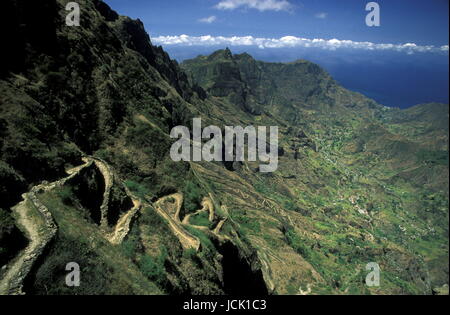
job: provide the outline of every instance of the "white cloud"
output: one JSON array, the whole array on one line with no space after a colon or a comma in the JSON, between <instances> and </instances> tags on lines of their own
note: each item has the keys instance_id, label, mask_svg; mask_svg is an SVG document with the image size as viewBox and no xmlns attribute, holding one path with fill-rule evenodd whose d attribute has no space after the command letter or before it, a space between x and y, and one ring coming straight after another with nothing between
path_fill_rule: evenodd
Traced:
<instances>
[{"instance_id":1,"label":"white cloud","mask_svg":"<svg viewBox=\"0 0 450 315\"><path fill-rule=\"evenodd\" d=\"M232 10L237 9L243 7L245 8L256 9L260 11L288 11L292 9L293 5L289 1L285 0L222 0L214 7L221 10Z\"/></svg>"},{"instance_id":2,"label":"white cloud","mask_svg":"<svg viewBox=\"0 0 450 315\"><path fill-rule=\"evenodd\" d=\"M209 16L211 17L206 17L198 20L198 22L203 23L210 24L216 21L217 19L217 17L215 16Z\"/></svg>"},{"instance_id":3,"label":"white cloud","mask_svg":"<svg viewBox=\"0 0 450 315\"><path fill-rule=\"evenodd\" d=\"M322 12L315 14L315 17L319 19L326 19L328 15L329 14L325 12Z\"/></svg>"},{"instance_id":4,"label":"white cloud","mask_svg":"<svg viewBox=\"0 0 450 315\"><path fill-rule=\"evenodd\" d=\"M152 38L153 42L160 45L195 46L255 46L261 49L270 48L292 48L296 47L307 48L318 48L328 50L334 50L346 48L349 49L357 49L371 51L393 51L404 52L410 54L418 52L431 52L435 53L440 52L448 53L449 49L449 45L441 46L421 46L413 43L399 44L388 44L384 43L378 44L370 42L359 42L348 40L344 40L332 39L328 40L324 39L310 39L291 36L287 36L279 38L258 38L251 36L244 36L240 37L236 36L230 37L205 35L196 37L195 36L182 35L178 36L161 36Z\"/></svg>"}]
</instances>

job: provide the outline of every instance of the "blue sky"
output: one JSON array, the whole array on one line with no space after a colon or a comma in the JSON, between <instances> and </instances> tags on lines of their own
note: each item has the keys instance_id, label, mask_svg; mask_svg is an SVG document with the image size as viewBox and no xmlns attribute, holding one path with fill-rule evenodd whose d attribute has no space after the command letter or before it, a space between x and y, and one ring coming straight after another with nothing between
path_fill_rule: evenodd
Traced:
<instances>
[{"instance_id":1,"label":"blue sky","mask_svg":"<svg viewBox=\"0 0 450 315\"><path fill-rule=\"evenodd\" d=\"M434 101L448 103L449 98L448 23L449 0L378 0L381 12L381 27L368 27L364 21L368 13L365 9L368 0L104 0L120 14L141 19L154 44L161 45L174 58L180 61L202 54L206 55L229 46L234 53L248 52L258 60L282 62L305 59L318 63L345 87L362 93L385 105L405 108L416 104Z\"/></svg>"},{"instance_id":2,"label":"blue sky","mask_svg":"<svg viewBox=\"0 0 450 315\"><path fill-rule=\"evenodd\" d=\"M246 36L276 38L287 36L294 36L307 38L344 39L356 41L368 41L376 43L391 43L396 44L412 42L421 45L435 45L440 46L448 44L448 18L449 0L378 0L381 10L381 27L367 27L365 23L366 12L365 7L369 1L363 0L126 0L107 0L106 2L117 11L122 14L141 19L152 37L185 34L192 36L210 35L215 36ZM228 2L230 9L225 9ZM254 4L252 9L252 3L259 3L263 5Z\"/></svg>"}]
</instances>

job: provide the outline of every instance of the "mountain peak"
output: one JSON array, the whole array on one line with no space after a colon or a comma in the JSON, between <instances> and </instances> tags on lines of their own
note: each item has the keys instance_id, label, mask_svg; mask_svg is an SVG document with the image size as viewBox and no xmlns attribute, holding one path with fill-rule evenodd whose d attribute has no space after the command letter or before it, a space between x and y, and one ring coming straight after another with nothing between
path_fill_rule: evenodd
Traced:
<instances>
[{"instance_id":1,"label":"mountain peak","mask_svg":"<svg viewBox=\"0 0 450 315\"><path fill-rule=\"evenodd\" d=\"M233 55L230 49L228 47L225 49L217 50L208 57L209 60L218 60L220 59L231 60L233 59Z\"/></svg>"}]
</instances>

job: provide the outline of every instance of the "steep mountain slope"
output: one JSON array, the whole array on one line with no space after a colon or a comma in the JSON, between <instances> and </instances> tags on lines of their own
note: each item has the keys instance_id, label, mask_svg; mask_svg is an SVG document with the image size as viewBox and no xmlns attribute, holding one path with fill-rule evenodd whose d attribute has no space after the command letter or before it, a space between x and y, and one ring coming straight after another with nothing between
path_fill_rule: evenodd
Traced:
<instances>
[{"instance_id":1,"label":"steep mountain slope","mask_svg":"<svg viewBox=\"0 0 450 315\"><path fill-rule=\"evenodd\" d=\"M303 292L341 294L430 294L448 281L448 126L448 105L425 105L404 111L385 108L359 94L345 90L317 65L304 61L287 64L260 63L247 54L233 55L228 49L187 61L180 66L159 47L153 46L141 23L119 15L100 0L80 1L82 21L80 27L65 26L65 0L45 0L32 1L5 0L0 6L8 15L2 22L8 24L10 45L5 48L10 60L0 63L0 264L6 264L0 272L0 284L8 286L7 277L33 239L16 218L21 195L43 181L57 181L75 173L72 180L48 190L38 190L35 197L49 211L58 228L54 238L38 256L20 286L23 292L31 294L295 294ZM280 126L279 168L275 173L263 174L258 171L258 162L173 162L169 156L171 128L178 125L190 126L194 117L201 117L204 125ZM78 262L84 278L82 286L74 288L65 286L65 265L70 262ZM365 265L376 261L382 268L382 285L376 289L365 286ZM30 205L28 211L41 220L39 212ZM19 242L10 240L24 232ZM83 160L93 162L85 168Z\"/></svg>"},{"instance_id":2,"label":"steep mountain slope","mask_svg":"<svg viewBox=\"0 0 450 315\"><path fill-rule=\"evenodd\" d=\"M388 128L394 132L405 136L411 141L419 143L427 146L431 149L444 151L448 149L448 107L444 104L433 103L429 104L423 104L417 105L405 110L396 110L390 111L383 117Z\"/></svg>"},{"instance_id":3,"label":"steep mountain slope","mask_svg":"<svg viewBox=\"0 0 450 315\"><path fill-rule=\"evenodd\" d=\"M247 54L233 56L227 49L208 56L186 61L182 65L193 81L208 91L217 82L226 82L232 72L247 92L242 98L257 100L258 112L244 107L258 124L267 125L271 123L267 118L286 124L282 131L281 145L285 154L281 159L279 172L285 185L290 188L288 193L280 182L262 188L265 194L270 193L279 194L289 199L287 208L296 209L314 206L322 211L328 208L333 215L320 218L317 213L309 214L316 220L337 224L335 219L341 215L351 222L351 215L342 210L349 206L371 219L358 225L367 227L361 229L376 235L376 225L380 229L378 237L394 239L410 250L415 251L418 245L405 239L410 232L413 239L429 230L439 241L430 247L448 247L448 105L440 104L420 105L404 111L386 108L358 94L343 89L319 67L306 61L299 61L287 64L273 64L256 61ZM442 280L448 271L444 249L437 259L443 263ZM233 66L234 70L221 72L223 62ZM325 233L335 234L339 229L335 227ZM402 217L397 225L391 216ZM420 228L416 224L425 221L429 222ZM227 97L221 99L227 102L234 102ZM318 262L318 269L326 263ZM436 226L441 232L435 233ZM232 118L225 115L225 120ZM334 170L331 174L326 169ZM332 239L336 236L328 235Z\"/></svg>"}]
</instances>

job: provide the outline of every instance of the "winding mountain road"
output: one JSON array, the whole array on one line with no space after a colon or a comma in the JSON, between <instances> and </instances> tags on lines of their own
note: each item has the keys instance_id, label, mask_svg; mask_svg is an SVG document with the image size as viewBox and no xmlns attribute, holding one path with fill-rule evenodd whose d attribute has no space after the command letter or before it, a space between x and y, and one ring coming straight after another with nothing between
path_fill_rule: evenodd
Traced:
<instances>
[{"instance_id":1,"label":"winding mountain road","mask_svg":"<svg viewBox=\"0 0 450 315\"><path fill-rule=\"evenodd\" d=\"M106 220L108 211L109 197L111 189L113 185L113 174L106 162L96 158L90 157L83 157L84 164L73 168L66 171L68 176L60 180L50 183L43 183L32 188L29 192L22 195L23 200L11 209L18 225L29 241L27 247L23 250L8 264L4 275L0 281L0 295L18 295L23 294L22 289L22 284L35 262L40 256L49 242L53 239L57 232L57 227L52 217L51 213L40 201L37 195L40 192L46 192L65 185L67 181L79 175L82 170L94 163L101 173L105 182L105 190L101 207L102 215L102 230L105 230ZM111 234L106 234L105 237L109 242L115 245L120 244L129 233L131 221L141 208L141 201L135 198L127 191L127 193L133 201L133 208L131 209L120 218Z\"/></svg>"},{"instance_id":2,"label":"winding mountain road","mask_svg":"<svg viewBox=\"0 0 450 315\"><path fill-rule=\"evenodd\" d=\"M118 221L112 233L107 235L107 238L110 243L116 245L121 244L130 231L131 222L135 216L140 210L142 206L140 200L133 199L133 208L123 215Z\"/></svg>"},{"instance_id":3,"label":"winding mountain road","mask_svg":"<svg viewBox=\"0 0 450 315\"><path fill-rule=\"evenodd\" d=\"M156 203L155 201L154 207L160 216L164 218L168 223L172 231L178 238L183 248L188 249L195 249L197 252L200 248L200 240L196 237L192 235L183 228L180 221L179 216L183 202L183 198L182 194L179 193L160 198ZM166 210L163 209L165 203L169 201L169 199L175 199L176 210L174 216L175 217L171 217Z\"/></svg>"},{"instance_id":4,"label":"winding mountain road","mask_svg":"<svg viewBox=\"0 0 450 315\"><path fill-rule=\"evenodd\" d=\"M29 241L27 247L22 251L10 262L4 275L0 282L0 295L23 295L22 288L23 281L30 271L34 263L39 257L47 245L56 234L57 228L49 210L38 200L37 193L41 191L49 191L59 186L63 185L70 179L77 175L80 171L91 163L91 159L83 158L85 164L67 171L70 176L52 183L43 183L32 188L29 192L22 195L23 200L11 209L18 225Z\"/></svg>"},{"instance_id":5,"label":"winding mountain road","mask_svg":"<svg viewBox=\"0 0 450 315\"><path fill-rule=\"evenodd\" d=\"M107 219L110 192L114 183L114 174L106 162L97 158L87 156L83 158L83 164L66 171L69 176L51 183L43 183L34 187L29 192L22 194L23 200L11 209L18 225L29 241L26 247L7 265L6 270L0 282L0 295L16 295L23 294L22 289L23 282L32 268L37 259L41 256L45 248L57 233L57 227L49 210L39 200L38 193L50 191L58 187L64 186L66 182L78 175L85 168L94 164L102 175L105 185L102 204L100 208L102 216L100 227L106 239L113 245L121 244L129 233L132 220L141 209L148 204L133 195L129 190L125 189L128 196L132 199L133 207L120 217L112 232L107 233ZM161 198L152 204L158 215L165 219L173 233L179 240L184 249L200 250L201 243L199 239L187 231L183 225L210 231L207 227L198 227L190 224L189 219L193 214L187 215L181 223L180 214L183 204L183 194L176 193ZM213 201L206 196L202 201L202 208L194 214L209 211L209 221L213 222L215 217ZM222 219L211 233L218 237L221 229L227 219Z\"/></svg>"},{"instance_id":6,"label":"winding mountain road","mask_svg":"<svg viewBox=\"0 0 450 315\"><path fill-rule=\"evenodd\" d=\"M40 246L45 242L39 230L43 227L32 218L31 211L34 211L27 206L31 202L28 197L28 193L22 195L24 200L17 205L12 209L18 225L29 241L27 246L15 259L9 267L0 282L0 295L15 294L22 294L20 287L18 289L16 284L21 282L26 275L22 273L25 263L33 259L33 255Z\"/></svg>"}]
</instances>

